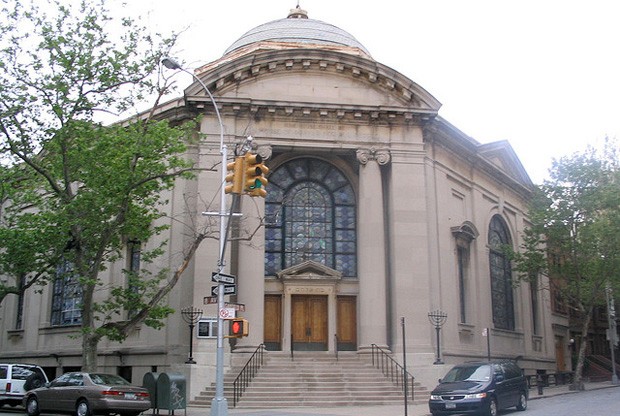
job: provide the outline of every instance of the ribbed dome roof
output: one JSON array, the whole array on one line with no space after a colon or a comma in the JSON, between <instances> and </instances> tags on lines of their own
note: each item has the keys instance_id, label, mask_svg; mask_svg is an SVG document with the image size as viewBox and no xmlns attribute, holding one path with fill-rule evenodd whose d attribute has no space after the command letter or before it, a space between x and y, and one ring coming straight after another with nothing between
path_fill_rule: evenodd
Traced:
<instances>
[{"instance_id":1,"label":"ribbed dome roof","mask_svg":"<svg viewBox=\"0 0 620 416\"><path fill-rule=\"evenodd\" d=\"M235 42L225 51L225 55L231 52L251 44L259 42L302 43L313 45L345 46L359 49L368 56L370 55L363 45L356 40L351 34L333 25L321 21L308 18L307 12L298 7L296 9L292 9L287 18L273 21L256 27L248 31Z\"/></svg>"}]
</instances>

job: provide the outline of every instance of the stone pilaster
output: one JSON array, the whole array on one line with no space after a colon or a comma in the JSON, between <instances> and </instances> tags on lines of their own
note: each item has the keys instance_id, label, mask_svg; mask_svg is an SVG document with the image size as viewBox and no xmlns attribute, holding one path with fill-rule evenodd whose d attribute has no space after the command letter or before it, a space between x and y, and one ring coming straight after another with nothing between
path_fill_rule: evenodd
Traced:
<instances>
[{"instance_id":1,"label":"stone pilaster","mask_svg":"<svg viewBox=\"0 0 620 416\"><path fill-rule=\"evenodd\" d=\"M387 321L386 248L386 241L385 218L383 196L383 187L380 166L389 163L390 155L387 150L361 149L356 152L359 163L358 228L358 266L359 288L359 349L367 349L373 343L383 347L387 346Z\"/></svg>"}]
</instances>

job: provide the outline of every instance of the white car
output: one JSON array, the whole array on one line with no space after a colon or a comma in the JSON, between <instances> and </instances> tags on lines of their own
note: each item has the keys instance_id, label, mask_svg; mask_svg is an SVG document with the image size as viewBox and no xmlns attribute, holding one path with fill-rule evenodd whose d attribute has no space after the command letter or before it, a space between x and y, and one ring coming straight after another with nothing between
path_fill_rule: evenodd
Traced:
<instances>
[{"instance_id":1,"label":"white car","mask_svg":"<svg viewBox=\"0 0 620 416\"><path fill-rule=\"evenodd\" d=\"M29 390L43 386L48 382L48 378L42 369L38 366L30 364L14 363L0 363L0 407L7 404L11 406L21 405L25 394Z\"/></svg>"}]
</instances>

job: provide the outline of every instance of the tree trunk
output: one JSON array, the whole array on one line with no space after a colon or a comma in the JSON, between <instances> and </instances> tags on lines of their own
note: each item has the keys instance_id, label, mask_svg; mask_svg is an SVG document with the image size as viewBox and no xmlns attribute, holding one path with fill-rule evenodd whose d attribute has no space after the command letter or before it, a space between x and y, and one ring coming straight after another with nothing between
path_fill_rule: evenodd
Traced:
<instances>
[{"instance_id":1,"label":"tree trunk","mask_svg":"<svg viewBox=\"0 0 620 416\"><path fill-rule=\"evenodd\" d=\"M570 390L583 390L585 389L583 381L583 370L585 359L587 344L589 328L591 320L592 314L592 308L590 308L587 313L584 319L582 326L581 337L581 341L579 347L577 364L576 365L573 383L569 386Z\"/></svg>"},{"instance_id":2,"label":"tree trunk","mask_svg":"<svg viewBox=\"0 0 620 416\"><path fill-rule=\"evenodd\" d=\"M91 372L95 372L98 370L97 365L97 355L98 343L100 338L95 331L95 323L93 307L93 303L94 285L86 283L88 284L82 285L82 331L82 371Z\"/></svg>"},{"instance_id":3,"label":"tree trunk","mask_svg":"<svg viewBox=\"0 0 620 416\"><path fill-rule=\"evenodd\" d=\"M99 337L92 333L84 334L82 342L83 348L83 354L82 352L83 362L82 371L90 372L94 372L98 371L97 364L97 356Z\"/></svg>"}]
</instances>

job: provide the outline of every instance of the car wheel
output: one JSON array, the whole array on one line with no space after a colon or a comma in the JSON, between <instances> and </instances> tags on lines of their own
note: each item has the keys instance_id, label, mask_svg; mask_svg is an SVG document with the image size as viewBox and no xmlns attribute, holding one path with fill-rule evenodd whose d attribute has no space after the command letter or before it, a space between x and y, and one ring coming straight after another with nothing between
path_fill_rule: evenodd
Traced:
<instances>
[{"instance_id":1,"label":"car wheel","mask_svg":"<svg viewBox=\"0 0 620 416\"><path fill-rule=\"evenodd\" d=\"M37 416L40 414L40 410L38 400L36 396L29 396L26 402L26 411L28 416Z\"/></svg>"},{"instance_id":2,"label":"car wheel","mask_svg":"<svg viewBox=\"0 0 620 416\"><path fill-rule=\"evenodd\" d=\"M76 408L76 416L91 416L92 414L90 406L87 400L83 399L82 399L78 401Z\"/></svg>"},{"instance_id":3,"label":"car wheel","mask_svg":"<svg viewBox=\"0 0 620 416\"><path fill-rule=\"evenodd\" d=\"M526 392L522 392L521 391L518 405L516 406L517 410L521 411L525 411L527 408L527 397L525 393Z\"/></svg>"},{"instance_id":4,"label":"car wheel","mask_svg":"<svg viewBox=\"0 0 620 416\"><path fill-rule=\"evenodd\" d=\"M485 416L497 416L498 412L497 401L493 398L491 398L487 406L487 410L486 411Z\"/></svg>"}]
</instances>

